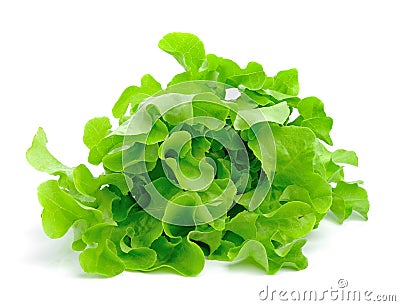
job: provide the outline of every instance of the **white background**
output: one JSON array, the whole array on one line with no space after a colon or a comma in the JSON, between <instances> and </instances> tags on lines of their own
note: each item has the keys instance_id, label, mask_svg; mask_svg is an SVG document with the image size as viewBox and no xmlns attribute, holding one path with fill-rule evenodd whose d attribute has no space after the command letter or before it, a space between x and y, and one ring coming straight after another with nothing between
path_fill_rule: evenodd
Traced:
<instances>
[{"instance_id":1,"label":"white background","mask_svg":"<svg viewBox=\"0 0 400 306\"><path fill-rule=\"evenodd\" d=\"M399 117L400 62L398 1L171 1L36 1L0 1L0 40L1 174L1 278L3 282L0 298L2 305L51 304L64 305L119 305L158 304L169 305L246 305L267 304L258 299L258 292L266 287L291 290L335 288L339 278L348 280L350 289L373 290L378 293L395 293L400 301L399 278L399 153L398 149ZM156 45L162 36L171 31L193 32L203 40L207 51L235 60L243 65L252 60L263 64L267 74L274 75L277 71L297 67L300 73L301 96L316 95L324 101L327 113L334 118L333 139L336 147L356 150L359 156L360 169L349 169L349 179L363 179L371 201L370 220L365 223L355 216L341 226L330 220L323 221L320 228L311 234L304 251L309 260L309 267L301 272L285 271L269 277L256 267L208 262L200 276L189 278L163 272L145 273L126 273L111 279L97 278L85 275L80 269L76 254L70 248L68 240L50 240L41 232L40 209L36 196L36 186L48 176L36 172L25 162L25 153L38 126L42 126L48 134L50 150L64 163L72 166L86 161L87 152L81 140L84 123L94 116L111 115L111 107L125 87L138 83L143 73L150 73L165 86L169 79L182 70L173 58L158 49Z\"/></svg>"}]
</instances>

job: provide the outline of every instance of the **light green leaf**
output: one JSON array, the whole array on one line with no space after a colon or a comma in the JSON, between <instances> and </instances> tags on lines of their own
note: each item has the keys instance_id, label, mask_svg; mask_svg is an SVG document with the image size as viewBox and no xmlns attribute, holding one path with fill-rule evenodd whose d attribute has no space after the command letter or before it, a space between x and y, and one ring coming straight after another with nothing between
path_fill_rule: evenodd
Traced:
<instances>
[{"instance_id":1,"label":"light green leaf","mask_svg":"<svg viewBox=\"0 0 400 306\"><path fill-rule=\"evenodd\" d=\"M352 208L350 206L346 206L343 198L333 193L332 205L330 209L334 214L337 218L338 222L341 223L345 220L350 216L352 212Z\"/></svg>"},{"instance_id":2,"label":"light green leaf","mask_svg":"<svg viewBox=\"0 0 400 306\"><path fill-rule=\"evenodd\" d=\"M301 116L299 121L302 126L309 128L314 132L317 137L325 142L330 145L332 145L332 140L329 134L332 128L333 122L332 118L326 116L323 103L318 98L314 97L307 97L298 103L297 107Z\"/></svg>"},{"instance_id":3,"label":"light green leaf","mask_svg":"<svg viewBox=\"0 0 400 306\"><path fill-rule=\"evenodd\" d=\"M198 241L207 244L209 247L209 252L210 254L214 252L219 246L221 242L222 236L222 232L217 230L202 231L196 230L194 231L189 232L188 236L190 240L194 242Z\"/></svg>"},{"instance_id":4,"label":"light green leaf","mask_svg":"<svg viewBox=\"0 0 400 306\"><path fill-rule=\"evenodd\" d=\"M244 211L237 215L230 221L226 224L226 230L229 230L239 235L244 239L251 239L255 238L257 229L256 228L255 223L258 217L258 214L252 212Z\"/></svg>"},{"instance_id":5,"label":"light green leaf","mask_svg":"<svg viewBox=\"0 0 400 306\"><path fill-rule=\"evenodd\" d=\"M125 270L125 266L123 262L116 254L115 248L115 244L110 240L106 240L104 244L95 248L90 248L86 249L80 254L79 259L82 268L85 272L90 273L97 274L109 277L115 276L121 273Z\"/></svg>"},{"instance_id":6,"label":"light green leaf","mask_svg":"<svg viewBox=\"0 0 400 306\"><path fill-rule=\"evenodd\" d=\"M268 271L268 257L265 248L261 242L254 240L250 240L245 242L242 246L233 248L228 251L228 256L231 260L240 261L248 258L252 259L266 271Z\"/></svg>"},{"instance_id":7,"label":"light green leaf","mask_svg":"<svg viewBox=\"0 0 400 306\"><path fill-rule=\"evenodd\" d=\"M123 136L117 135L112 135L110 136L105 138L101 140L98 144L91 148L89 154L88 159L89 163L93 164L94 165L99 165L102 161L104 156L111 151L116 148L122 146L123 140Z\"/></svg>"},{"instance_id":8,"label":"light green leaf","mask_svg":"<svg viewBox=\"0 0 400 306\"><path fill-rule=\"evenodd\" d=\"M130 250L127 254L122 254L119 256L123 262L126 270L133 271L144 271L148 269L154 265L157 259L157 253L153 250L149 248L143 247Z\"/></svg>"},{"instance_id":9,"label":"light green leaf","mask_svg":"<svg viewBox=\"0 0 400 306\"><path fill-rule=\"evenodd\" d=\"M299 112L303 117L307 119L314 118L319 118L326 117L323 104L322 101L315 97L308 97L303 99L298 103L297 107L299 111Z\"/></svg>"},{"instance_id":10,"label":"light green leaf","mask_svg":"<svg viewBox=\"0 0 400 306\"><path fill-rule=\"evenodd\" d=\"M84 131L83 141L86 146L90 149L91 149L95 146L104 138L110 133L112 127L110 121L107 117L97 117L99 118L94 118L88 121L85 126Z\"/></svg>"},{"instance_id":11,"label":"light green leaf","mask_svg":"<svg viewBox=\"0 0 400 306\"><path fill-rule=\"evenodd\" d=\"M292 126L287 126L283 127L272 127L276 148L276 159L277 157L276 170L273 185L283 187L290 185L296 185L305 188L309 193L312 201L312 205L317 212L324 213L328 211L332 201L332 195L331 186L318 174L313 171L314 158L316 154L316 143L314 134L308 128Z\"/></svg>"},{"instance_id":12,"label":"light green leaf","mask_svg":"<svg viewBox=\"0 0 400 306\"><path fill-rule=\"evenodd\" d=\"M42 223L44 232L51 238L61 238L78 219L85 219L95 221L95 217L93 212L84 208L71 196L60 188L57 181L51 180L41 184L38 188L38 196L40 204L43 206Z\"/></svg>"},{"instance_id":13,"label":"light green leaf","mask_svg":"<svg viewBox=\"0 0 400 306\"><path fill-rule=\"evenodd\" d=\"M298 73L297 69L289 69L291 70L286 70L278 72L278 73L274 78L272 84L265 83L264 89L269 89L277 91L281 93L293 96L297 96L299 92Z\"/></svg>"},{"instance_id":14,"label":"light green leaf","mask_svg":"<svg viewBox=\"0 0 400 306\"><path fill-rule=\"evenodd\" d=\"M134 248L145 247L149 247L152 243L155 240L161 235L163 231L162 222L158 220L150 215L145 211L138 211L131 215L129 219L130 221L128 234L131 238L131 247Z\"/></svg>"},{"instance_id":15,"label":"light green leaf","mask_svg":"<svg viewBox=\"0 0 400 306\"><path fill-rule=\"evenodd\" d=\"M266 79L266 75L263 69L262 65L255 62L249 62L246 68L242 69L241 71L229 76L228 79L232 81L236 86L246 88L250 90L258 90L262 88Z\"/></svg>"},{"instance_id":16,"label":"light green leaf","mask_svg":"<svg viewBox=\"0 0 400 306\"><path fill-rule=\"evenodd\" d=\"M45 133L43 129L39 128L32 142L32 146L28 149L26 153L26 157L28 161L36 170L50 174L54 175L58 175L64 173L70 173L72 169L64 165L55 158L48 150L46 146L47 142L47 138Z\"/></svg>"},{"instance_id":17,"label":"light green leaf","mask_svg":"<svg viewBox=\"0 0 400 306\"><path fill-rule=\"evenodd\" d=\"M312 205L312 201L310 197L309 193L306 189L296 185L288 185L284 190L281 195L279 199L279 201L283 202L300 201Z\"/></svg>"},{"instance_id":18,"label":"light green leaf","mask_svg":"<svg viewBox=\"0 0 400 306\"><path fill-rule=\"evenodd\" d=\"M184 67L186 71L198 71L202 65L206 57L203 43L199 39L198 37L192 34L188 33L184 33L174 32L166 35L161 39L158 45L160 49L170 54Z\"/></svg>"},{"instance_id":19,"label":"light green leaf","mask_svg":"<svg viewBox=\"0 0 400 306\"><path fill-rule=\"evenodd\" d=\"M288 243L309 233L313 229L316 219L313 209L310 205L299 201L292 201L283 205L277 210L265 216L268 219L265 221L265 225L277 231L278 236L274 237L280 237L278 241L284 244Z\"/></svg>"},{"instance_id":20,"label":"light green leaf","mask_svg":"<svg viewBox=\"0 0 400 306\"><path fill-rule=\"evenodd\" d=\"M358 166L358 158L355 152L353 151L349 151L341 149L337 150L332 153L332 161L335 163L342 163L351 165L356 166Z\"/></svg>"},{"instance_id":21,"label":"light green leaf","mask_svg":"<svg viewBox=\"0 0 400 306\"><path fill-rule=\"evenodd\" d=\"M136 110L138 104L147 98L153 95L162 89L160 84L149 74L145 74L141 80L141 87L135 86L130 86L125 89L115 104L112 110L113 116L116 118L122 118L125 114L129 106L131 106L133 110Z\"/></svg>"},{"instance_id":22,"label":"light green leaf","mask_svg":"<svg viewBox=\"0 0 400 306\"><path fill-rule=\"evenodd\" d=\"M277 123L282 124L286 121L290 113L289 107L286 102L284 102L271 106L239 111L234 124L234 128L238 130L245 130L258 123L265 122L273 122Z\"/></svg>"},{"instance_id":23,"label":"light green leaf","mask_svg":"<svg viewBox=\"0 0 400 306\"><path fill-rule=\"evenodd\" d=\"M162 267L168 267L173 269L179 273L186 276L193 276L199 274L203 268L205 262L204 255L200 247L194 243L185 239L176 244L169 242L165 237L161 236L152 244L152 248L157 252L157 262L148 270L153 270ZM190 261L186 260L190 258Z\"/></svg>"},{"instance_id":24,"label":"light green leaf","mask_svg":"<svg viewBox=\"0 0 400 306\"><path fill-rule=\"evenodd\" d=\"M366 191L361 187L359 187L357 183L353 183L339 182L333 191L335 196L343 199L344 205L344 211L350 210L358 212L362 216L366 219L368 219L368 213L370 204L368 198ZM338 210L337 206L334 207L334 212ZM349 214L345 212L344 216L348 216ZM336 201L341 201L340 199ZM341 219L339 216L339 220Z\"/></svg>"},{"instance_id":25,"label":"light green leaf","mask_svg":"<svg viewBox=\"0 0 400 306\"><path fill-rule=\"evenodd\" d=\"M333 122L332 118L328 117L323 117L325 118L315 118L305 119L303 120L301 125L304 127L310 128L316 135L317 137L325 142L330 145L333 145L332 139L331 139L329 134L332 128Z\"/></svg>"},{"instance_id":26,"label":"light green leaf","mask_svg":"<svg viewBox=\"0 0 400 306\"><path fill-rule=\"evenodd\" d=\"M121 273L125 270L125 266L122 260L117 256L117 247L113 241L121 239L123 237L124 231L113 226L102 223L96 225L89 228L84 234L82 238L85 243L89 245L98 245L95 247L87 248L80 254L79 259L82 268L85 272L97 274L109 277L117 275Z\"/></svg>"},{"instance_id":27,"label":"light green leaf","mask_svg":"<svg viewBox=\"0 0 400 306\"><path fill-rule=\"evenodd\" d=\"M306 239L299 239L291 243L278 249L274 249L273 251L268 251L269 264L269 268L268 273L270 274L274 274L278 271L283 267L287 267L296 270L300 270L305 269L308 265L308 261L302 252L302 247L306 244Z\"/></svg>"}]
</instances>

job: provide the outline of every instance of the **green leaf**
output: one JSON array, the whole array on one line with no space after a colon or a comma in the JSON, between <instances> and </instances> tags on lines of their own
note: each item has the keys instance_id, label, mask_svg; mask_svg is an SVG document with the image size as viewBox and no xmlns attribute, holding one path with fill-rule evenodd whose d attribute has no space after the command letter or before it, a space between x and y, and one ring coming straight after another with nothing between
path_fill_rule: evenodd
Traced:
<instances>
[{"instance_id":1,"label":"green leaf","mask_svg":"<svg viewBox=\"0 0 400 306\"><path fill-rule=\"evenodd\" d=\"M90 149L91 149L110 133L112 127L110 121L107 117L100 117L98 118L94 118L88 121L85 126L84 131L83 141L86 146Z\"/></svg>"},{"instance_id":2,"label":"green leaf","mask_svg":"<svg viewBox=\"0 0 400 306\"><path fill-rule=\"evenodd\" d=\"M227 118L229 114L230 110L218 97L213 94L207 93L196 95L193 99L192 103L193 113L193 117L203 117L201 123L205 125L210 129L219 129L223 127Z\"/></svg>"},{"instance_id":3,"label":"green leaf","mask_svg":"<svg viewBox=\"0 0 400 306\"><path fill-rule=\"evenodd\" d=\"M309 97L302 100L298 103L297 107L301 116L301 126L309 128L314 132L317 137L325 142L330 145L332 145L332 140L329 134L332 128L333 122L332 118L326 116L323 103L319 99L315 97Z\"/></svg>"},{"instance_id":4,"label":"green leaf","mask_svg":"<svg viewBox=\"0 0 400 306\"><path fill-rule=\"evenodd\" d=\"M279 201L283 202L300 201L312 205L312 201L310 197L309 193L306 189L299 186L293 185L288 185L284 190L281 195L279 199Z\"/></svg>"},{"instance_id":5,"label":"green leaf","mask_svg":"<svg viewBox=\"0 0 400 306\"><path fill-rule=\"evenodd\" d=\"M42 219L43 231L51 238L61 238L77 220L84 219L94 221L95 217L93 211L85 209L71 196L60 188L57 181L51 180L41 184L38 188L38 196L40 204L43 206Z\"/></svg>"},{"instance_id":6,"label":"green leaf","mask_svg":"<svg viewBox=\"0 0 400 306\"><path fill-rule=\"evenodd\" d=\"M169 87L176 84L189 81L192 80L192 75L191 71L185 71L185 72L175 75L172 80L168 83L168 87Z\"/></svg>"},{"instance_id":7,"label":"green leaf","mask_svg":"<svg viewBox=\"0 0 400 306\"><path fill-rule=\"evenodd\" d=\"M228 79L230 80L237 86L246 88L250 90L258 90L262 88L266 79L266 75L264 71L262 66L258 63L254 62L249 62L246 68L243 69L239 72L229 76Z\"/></svg>"},{"instance_id":8,"label":"green leaf","mask_svg":"<svg viewBox=\"0 0 400 306\"><path fill-rule=\"evenodd\" d=\"M302 126L309 128L315 133L317 137L325 142L330 145L334 145L331 139L329 134L332 128L333 122L332 118L328 117L323 117L325 118L314 118L306 119L302 121Z\"/></svg>"},{"instance_id":9,"label":"green leaf","mask_svg":"<svg viewBox=\"0 0 400 306\"><path fill-rule=\"evenodd\" d=\"M149 248L143 247L130 250L127 254L121 254L120 257L124 264L126 270L135 271L145 271L152 267L155 263L157 259L157 253L153 250Z\"/></svg>"},{"instance_id":10,"label":"green leaf","mask_svg":"<svg viewBox=\"0 0 400 306\"><path fill-rule=\"evenodd\" d=\"M269 267L268 274L274 274L278 271L283 267L287 267L296 270L300 270L305 269L308 265L308 261L302 252L302 247L306 244L306 239L299 239L291 243L278 249L273 250L268 252L269 260Z\"/></svg>"},{"instance_id":11,"label":"green leaf","mask_svg":"<svg viewBox=\"0 0 400 306\"><path fill-rule=\"evenodd\" d=\"M355 152L353 151L349 151L341 149L337 150L332 153L332 161L335 163L342 163L351 165L356 166L358 166L358 158Z\"/></svg>"},{"instance_id":12,"label":"green leaf","mask_svg":"<svg viewBox=\"0 0 400 306\"><path fill-rule=\"evenodd\" d=\"M339 222L339 223L343 223L343 221L347 219L351 214L352 210L351 206L346 206L343 198L333 193L333 196L332 205L330 209L334 214Z\"/></svg>"},{"instance_id":13,"label":"green leaf","mask_svg":"<svg viewBox=\"0 0 400 306\"><path fill-rule=\"evenodd\" d=\"M183 239L180 243L174 244L168 241L165 237L161 236L152 244L152 248L157 252L157 261L149 270L157 269L163 267L171 268L181 274L187 276L193 276L198 274L202 271L205 262L203 253L200 247L194 243L185 239ZM190 261L186 260L190 258Z\"/></svg>"},{"instance_id":14,"label":"green leaf","mask_svg":"<svg viewBox=\"0 0 400 306\"><path fill-rule=\"evenodd\" d=\"M240 130L245 130L258 123L267 122L273 122L277 123L282 124L286 121L289 116L290 112L289 108L286 102L283 102L278 104L271 106L252 109L244 110L239 111L234 123L234 128Z\"/></svg>"},{"instance_id":15,"label":"green leaf","mask_svg":"<svg viewBox=\"0 0 400 306\"><path fill-rule=\"evenodd\" d=\"M161 39L158 45L160 49L170 54L184 67L186 71L198 71L202 65L206 57L203 43L199 39L198 37L192 34L188 33L184 33L174 32L166 35Z\"/></svg>"},{"instance_id":16,"label":"green leaf","mask_svg":"<svg viewBox=\"0 0 400 306\"><path fill-rule=\"evenodd\" d=\"M117 248L113 240L119 240L114 237L122 238L123 232L114 226L100 223L90 228L84 233L82 240L89 245L97 244L98 246L86 249L80 254L79 259L80 263L83 270L88 273L92 273L110 277L120 274L125 270L125 266L122 260L117 256Z\"/></svg>"},{"instance_id":17,"label":"green leaf","mask_svg":"<svg viewBox=\"0 0 400 306\"><path fill-rule=\"evenodd\" d=\"M89 154L88 159L89 163L93 164L94 165L99 165L102 161L105 155L114 149L118 147L122 146L123 138L122 136L118 135L112 135L110 136L105 138L101 140L98 144L91 148Z\"/></svg>"},{"instance_id":18,"label":"green leaf","mask_svg":"<svg viewBox=\"0 0 400 306\"><path fill-rule=\"evenodd\" d=\"M322 101L315 97L308 97L303 99L298 103L297 107L299 111L299 112L303 117L304 118L308 119L313 118L317 118L326 117L323 104Z\"/></svg>"},{"instance_id":19,"label":"green leaf","mask_svg":"<svg viewBox=\"0 0 400 306\"><path fill-rule=\"evenodd\" d=\"M74 240L71 247L75 251L83 251L87 246L87 245L82 239L83 234L84 234L88 227L88 223L85 219L80 219L73 224Z\"/></svg>"},{"instance_id":20,"label":"green leaf","mask_svg":"<svg viewBox=\"0 0 400 306\"><path fill-rule=\"evenodd\" d=\"M106 240L104 245L94 248L85 249L79 256L79 260L82 268L85 272L90 273L97 274L109 277L115 276L121 273L125 270L125 266L123 261L116 255L115 247L114 243L110 240Z\"/></svg>"},{"instance_id":21,"label":"green leaf","mask_svg":"<svg viewBox=\"0 0 400 306\"><path fill-rule=\"evenodd\" d=\"M334 195L338 198L337 201L343 200L343 204L341 209L339 210L338 205L335 205L333 212L337 215L340 220L349 216L347 210L351 211L355 211L359 213L364 219L368 220L368 213L370 204L368 198L366 191L361 187L359 187L357 183L353 183L339 182L335 188L333 189ZM342 213L344 209L345 213ZM339 214L338 211L341 211Z\"/></svg>"},{"instance_id":22,"label":"green leaf","mask_svg":"<svg viewBox=\"0 0 400 306\"><path fill-rule=\"evenodd\" d=\"M131 215L129 219L130 220L129 231L129 235L131 238L131 244L132 248L149 247L152 243L155 240L161 235L163 231L162 222L158 220L150 215L145 211L138 211Z\"/></svg>"},{"instance_id":23,"label":"green leaf","mask_svg":"<svg viewBox=\"0 0 400 306\"><path fill-rule=\"evenodd\" d=\"M291 126L283 127L272 127L276 148L276 156L277 160L276 167L276 172L273 185L283 187L290 185L296 185L306 189L309 193L312 201L312 205L317 212L322 213L327 212L332 202L332 195L331 186L318 174L314 172L313 168L314 160L316 153L316 143L314 134L308 128Z\"/></svg>"},{"instance_id":24,"label":"green leaf","mask_svg":"<svg viewBox=\"0 0 400 306\"><path fill-rule=\"evenodd\" d=\"M209 247L209 253L213 253L219 246L221 242L222 238L222 232L217 230L201 231L198 230L194 231L190 231L188 235L189 239L194 242L198 241L207 244Z\"/></svg>"},{"instance_id":25,"label":"green leaf","mask_svg":"<svg viewBox=\"0 0 400 306\"><path fill-rule=\"evenodd\" d=\"M112 225L116 225L116 223L113 218L112 206L113 206L114 201L117 201L121 199L116 195L116 194L112 192L107 188L103 188L103 189L97 191L96 196L96 202L98 206L97 208L102 214L103 222Z\"/></svg>"},{"instance_id":26,"label":"green leaf","mask_svg":"<svg viewBox=\"0 0 400 306\"><path fill-rule=\"evenodd\" d=\"M64 173L70 173L71 169L60 162L49 152L46 146L47 142L47 138L45 133L43 129L39 128L36 134L33 139L31 147L26 151L26 157L28 161L36 170L47 173L53 175L58 175Z\"/></svg>"},{"instance_id":27,"label":"green leaf","mask_svg":"<svg viewBox=\"0 0 400 306\"><path fill-rule=\"evenodd\" d=\"M161 84L157 81L154 78L154 77L149 74L144 74L141 80L141 89L143 93L150 95L152 95L156 93L161 90L162 90Z\"/></svg>"},{"instance_id":28,"label":"green leaf","mask_svg":"<svg viewBox=\"0 0 400 306\"><path fill-rule=\"evenodd\" d=\"M251 258L260 266L266 271L268 271L268 266L269 268L267 253L263 244L258 241L254 240L250 240L245 242L242 246L233 248L229 250L228 255L231 260L240 261L249 258Z\"/></svg>"},{"instance_id":29,"label":"green leaf","mask_svg":"<svg viewBox=\"0 0 400 306\"><path fill-rule=\"evenodd\" d=\"M265 216L268 220L265 220L265 225L277 231L277 234L273 237L283 244L287 244L295 239L300 238L309 233L313 229L316 219L313 209L310 205L299 201L293 201L285 204L275 211Z\"/></svg>"},{"instance_id":30,"label":"green leaf","mask_svg":"<svg viewBox=\"0 0 400 306\"><path fill-rule=\"evenodd\" d=\"M255 237L256 235L256 231L257 231L255 223L258 217L258 214L252 212L244 211L237 215L230 221L226 224L226 230L229 230L239 235L244 239L251 239Z\"/></svg>"},{"instance_id":31,"label":"green leaf","mask_svg":"<svg viewBox=\"0 0 400 306\"><path fill-rule=\"evenodd\" d=\"M135 86L130 86L125 89L115 104L112 110L113 116L116 118L122 118L125 114L130 105L135 111L140 102L153 95L162 89L161 85L149 74L145 74L141 80L141 87Z\"/></svg>"},{"instance_id":32,"label":"green leaf","mask_svg":"<svg viewBox=\"0 0 400 306\"><path fill-rule=\"evenodd\" d=\"M100 186L99 185L96 179L95 179L90 171L85 165L81 164L74 168L72 173L74 184L77 190L82 194L89 197L94 197L96 192Z\"/></svg>"},{"instance_id":33,"label":"green leaf","mask_svg":"<svg viewBox=\"0 0 400 306\"><path fill-rule=\"evenodd\" d=\"M269 89L274 90L281 93L293 96L297 96L299 92L298 73L297 69L289 69L291 70L286 70L278 72L278 73L274 78L272 84L265 83L264 89Z\"/></svg>"},{"instance_id":34,"label":"green leaf","mask_svg":"<svg viewBox=\"0 0 400 306\"><path fill-rule=\"evenodd\" d=\"M131 104L137 94L140 94L140 88L136 86L128 86L123 92L115 104L112 110L112 113L115 118L120 118L125 115L129 105Z\"/></svg>"},{"instance_id":35,"label":"green leaf","mask_svg":"<svg viewBox=\"0 0 400 306\"><path fill-rule=\"evenodd\" d=\"M242 70L239 65L234 62L234 61L217 56L213 54L208 54L207 57L207 67L208 71L214 71L215 75L213 75L214 79L216 75L216 79L216 80L222 83L226 83L231 76L240 75L242 71Z\"/></svg>"}]
</instances>

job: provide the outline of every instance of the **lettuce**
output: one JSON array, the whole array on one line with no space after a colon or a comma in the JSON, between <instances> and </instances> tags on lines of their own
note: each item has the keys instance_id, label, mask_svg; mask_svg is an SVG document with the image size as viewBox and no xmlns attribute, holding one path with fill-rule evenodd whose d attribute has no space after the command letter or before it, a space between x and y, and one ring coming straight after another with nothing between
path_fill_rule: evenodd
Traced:
<instances>
[{"instance_id":1,"label":"lettuce","mask_svg":"<svg viewBox=\"0 0 400 306\"><path fill-rule=\"evenodd\" d=\"M238 261L248 258L270 275L285 267L298 270L307 268L307 259L302 252L307 236L330 211L342 224L354 211L367 220L369 205L367 193L358 182L345 182L344 177L344 164L358 166L358 157L354 151L328 149L333 143L330 135L333 119L325 114L323 102L315 97L299 98L298 73L296 69L282 71L269 77L259 63L251 62L243 69L233 61L211 54L206 54L203 43L195 35L187 33L171 33L160 39L159 48L173 56L185 71L175 76L165 89L150 75L144 75L139 86L131 86L124 90L112 109L112 113L119 126L113 129L109 117L92 118L85 126L83 140L89 151L88 162L102 167L103 173L95 178L85 164L67 167L48 151L46 134L40 127L26 155L28 161L36 170L48 173L57 178L43 183L38 188L39 203L43 206L42 223L44 232L51 238L60 238L72 229L74 236L72 249L81 253L79 258L83 271L111 277L126 271L150 271L166 267L188 277L202 272L206 260Z\"/></svg>"}]
</instances>

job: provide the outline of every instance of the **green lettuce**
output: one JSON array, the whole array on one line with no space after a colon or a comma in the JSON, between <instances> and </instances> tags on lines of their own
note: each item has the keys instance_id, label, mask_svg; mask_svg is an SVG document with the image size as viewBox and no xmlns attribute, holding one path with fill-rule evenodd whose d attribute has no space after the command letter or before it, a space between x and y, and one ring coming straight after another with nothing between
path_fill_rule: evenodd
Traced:
<instances>
[{"instance_id":1,"label":"green lettuce","mask_svg":"<svg viewBox=\"0 0 400 306\"><path fill-rule=\"evenodd\" d=\"M74 237L72 249L80 253L79 260L84 271L109 277L128 271L151 271L164 267L186 276L197 275L203 270L205 260L240 261L248 258L270 275L284 267L297 270L306 269L308 262L302 251L308 233L315 229L327 214L332 214L340 224L354 212L367 220L369 207L367 192L360 186L361 182L345 182L344 165L358 166L358 158L355 152L341 149L333 150L328 147L333 145L330 134L333 124L332 118L326 115L323 102L314 96L299 98L298 70L294 69L285 70L269 77L260 63L250 62L243 68L231 60L206 53L203 44L196 35L188 33L169 33L159 41L159 48L172 55L185 71L174 76L165 89L150 74L143 75L140 85L126 88L112 108L116 129L108 117L99 117L89 120L84 128L83 141L88 149L88 163L103 168L103 173L96 178L84 163L73 167L66 166L48 151L45 131L39 128L26 155L28 161L35 169L56 177L41 184L38 189L39 203L43 206L42 223L44 232L51 238L60 238L72 230Z\"/></svg>"}]
</instances>

